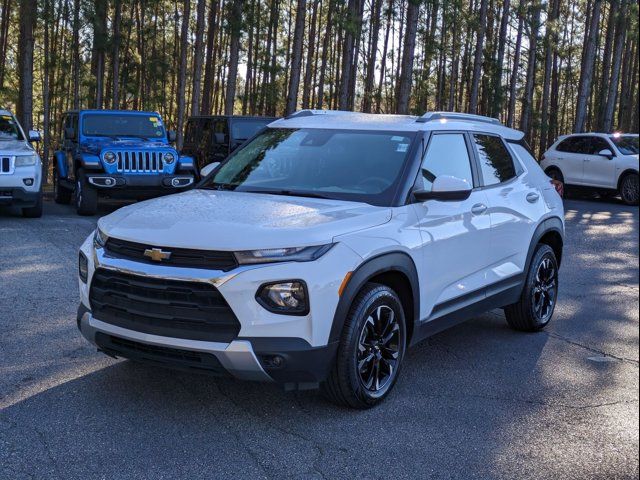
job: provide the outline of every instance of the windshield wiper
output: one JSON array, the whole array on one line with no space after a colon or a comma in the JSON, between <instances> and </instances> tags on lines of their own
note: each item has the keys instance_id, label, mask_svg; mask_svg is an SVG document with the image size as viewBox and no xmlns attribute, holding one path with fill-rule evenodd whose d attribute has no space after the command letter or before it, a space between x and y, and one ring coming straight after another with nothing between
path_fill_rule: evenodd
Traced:
<instances>
[{"instance_id":1,"label":"windshield wiper","mask_svg":"<svg viewBox=\"0 0 640 480\"><path fill-rule=\"evenodd\" d=\"M330 197L323 195L311 192L300 191L290 190L239 190L240 192L249 193L258 193L275 195L290 196L304 197L311 198L326 199L330 199Z\"/></svg>"}]
</instances>

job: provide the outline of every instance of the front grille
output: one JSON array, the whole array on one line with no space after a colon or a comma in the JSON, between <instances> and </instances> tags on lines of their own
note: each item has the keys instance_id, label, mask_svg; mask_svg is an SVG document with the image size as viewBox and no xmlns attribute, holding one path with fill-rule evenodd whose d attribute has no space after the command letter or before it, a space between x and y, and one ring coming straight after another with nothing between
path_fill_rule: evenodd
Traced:
<instances>
[{"instance_id":1,"label":"front grille","mask_svg":"<svg viewBox=\"0 0 640 480\"><path fill-rule=\"evenodd\" d=\"M150 151L134 151L117 151L115 152L117 159L117 172L122 173L158 173L164 171L164 162L163 157L166 152Z\"/></svg>"},{"instance_id":2,"label":"front grille","mask_svg":"<svg viewBox=\"0 0 640 480\"><path fill-rule=\"evenodd\" d=\"M105 252L108 256L127 259L149 263L159 263L179 267L197 268L226 271L232 270L238 266L236 258L232 252L225 251L203 250L186 249L160 246L154 246L127 241L115 238L108 238L105 248ZM153 248L158 248L171 253L170 257L160 262L156 262L144 255L145 250Z\"/></svg>"},{"instance_id":3,"label":"front grille","mask_svg":"<svg viewBox=\"0 0 640 480\"><path fill-rule=\"evenodd\" d=\"M12 159L13 158L9 157L4 156L6 157L0 157L0 174L8 174L12 173Z\"/></svg>"},{"instance_id":4,"label":"front grille","mask_svg":"<svg viewBox=\"0 0 640 480\"><path fill-rule=\"evenodd\" d=\"M181 367L191 369L203 370L218 375L229 375L214 354L178 349L142 343L123 338L110 335L101 332L97 332L95 338L96 343L100 349L109 354L156 364Z\"/></svg>"},{"instance_id":5,"label":"front grille","mask_svg":"<svg viewBox=\"0 0 640 480\"><path fill-rule=\"evenodd\" d=\"M240 323L222 295L214 286L207 283L159 279L129 274L102 269L97 269L94 274L90 291L90 301L93 314L98 320L135 331L169 337L229 343L237 337L240 329Z\"/></svg>"}]
</instances>

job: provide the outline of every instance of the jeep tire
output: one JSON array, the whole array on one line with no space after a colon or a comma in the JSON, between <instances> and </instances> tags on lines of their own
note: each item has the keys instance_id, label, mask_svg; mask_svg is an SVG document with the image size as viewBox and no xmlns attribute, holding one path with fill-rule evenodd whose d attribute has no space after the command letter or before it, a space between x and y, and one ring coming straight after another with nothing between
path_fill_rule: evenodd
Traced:
<instances>
[{"instance_id":1,"label":"jeep tire","mask_svg":"<svg viewBox=\"0 0 640 480\"><path fill-rule=\"evenodd\" d=\"M53 181L54 199L55 203L60 204L69 204L71 200L72 194L71 190L61 185L57 170L54 166L53 173ZM55 162L55 158L53 161Z\"/></svg>"},{"instance_id":2,"label":"jeep tire","mask_svg":"<svg viewBox=\"0 0 640 480\"><path fill-rule=\"evenodd\" d=\"M80 168L77 173L75 199L76 197L76 207L78 215L89 216L96 215L98 204L98 193L96 189L92 187L90 183L87 181L84 169Z\"/></svg>"},{"instance_id":3,"label":"jeep tire","mask_svg":"<svg viewBox=\"0 0 640 480\"><path fill-rule=\"evenodd\" d=\"M557 299L558 289L558 266L556 257L552 248L545 244L538 244L532 258L520 299L517 303L508 306L504 308L506 319L511 328L521 331L533 332L543 329L549 322L553 315Z\"/></svg>"},{"instance_id":4,"label":"jeep tire","mask_svg":"<svg viewBox=\"0 0 640 480\"><path fill-rule=\"evenodd\" d=\"M321 385L322 392L330 401L343 406L362 409L370 408L381 402L389 393L397 380L406 347L406 326L403 308L398 295L387 286L368 282L355 298L345 320L335 360L327 379Z\"/></svg>"}]
</instances>

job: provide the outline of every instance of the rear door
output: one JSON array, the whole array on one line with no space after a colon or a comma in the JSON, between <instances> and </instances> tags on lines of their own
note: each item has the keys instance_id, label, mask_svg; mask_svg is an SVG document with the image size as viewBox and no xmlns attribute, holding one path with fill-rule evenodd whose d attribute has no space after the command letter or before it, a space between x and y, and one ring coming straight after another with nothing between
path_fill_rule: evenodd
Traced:
<instances>
[{"instance_id":1,"label":"rear door","mask_svg":"<svg viewBox=\"0 0 640 480\"><path fill-rule=\"evenodd\" d=\"M585 141L589 137L579 136L571 136L562 141L556 148L556 159L564 177L565 184L581 185L583 181L584 171L584 154L587 148Z\"/></svg>"},{"instance_id":2,"label":"rear door","mask_svg":"<svg viewBox=\"0 0 640 480\"><path fill-rule=\"evenodd\" d=\"M589 138L584 143L585 150L583 184L589 186L609 188L616 188L616 166L615 157L610 158L599 154L602 150L608 150L615 155L615 149L603 138L594 136Z\"/></svg>"},{"instance_id":3,"label":"rear door","mask_svg":"<svg viewBox=\"0 0 640 480\"><path fill-rule=\"evenodd\" d=\"M473 133L476 158L480 166L483 191L487 196L491 221L491 235L487 273L487 283L493 287L494 291L509 288L514 281L518 281L525 268L526 256L531 239L540 219L545 213L544 199L541 186L530 178L524 166L518 161L508 145L500 136L487 133Z\"/></svg>"}]
</instances>

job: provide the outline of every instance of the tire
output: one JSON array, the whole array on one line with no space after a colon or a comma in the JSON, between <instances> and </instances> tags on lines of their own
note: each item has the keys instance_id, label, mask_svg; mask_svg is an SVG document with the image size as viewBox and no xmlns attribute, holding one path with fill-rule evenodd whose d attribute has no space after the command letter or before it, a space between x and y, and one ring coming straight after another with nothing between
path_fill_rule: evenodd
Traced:
<instances>
[{"instance_id":1,"label":"tire","mask_svg":"<svg viewBox=\"0 0 640 480\"><path fill-rule=\"evenodd\" d=\"M406 347L406 327L404 311L398 295L390 288L381 284L367 283L353 301L343 327L335 361L326 381L321 384L321 389L326 398L339 405L359 409L366 409L374 406L386 398L397 380ZM387 341L380 339L386 335Z\"/></svg>"},{"instance_id":2,"label":"tire","mask_svg":"<svg viewBox=\"0 0 640 480\"><path fill-rule=\"evenodd\" d=\"M76 196L76 207L78 215L87 216L92 216L97 212L98 202L98 193L96 189L92 187L86 179L86 175L84 169L80 168L77 174L75 198Z\"/></svg>"},{"instance_id":3,"label":"tire","mask_svg":"<svg viewBox=\"0 0 640 480\"><path fill-rule=\"evenodd\" d=\"M38 195L37 201L35 206L31 207L22 208L22 216L26 218L41 218L43 211L43 207L42 192L40 191Z\"/></svg>"},{"instance_id":4,"label":"tire","mask_svg":"<svg viewBox=\"0 0 640 480\"><path fill-rule=\"evenodd\" d=\"M532 332L541 330L549 323L553 315L557 299L558 289L558 266L556 257L552 248L545 244L539 244L534 253L529 269L524 287L519 301L504 308L506 319L511 328L521 331Z\"/></svg>"},{"instance_id":5,"label":"tire","mask_svg":"<svg viewBox=\"0 0 640 480\"><path fill-rule=\"evenodd\" d=\"M54 199L55 203L60 204L69 204L71 200L72 191L60 185L58 175L57 169L54 168L53 173L53 179Z\"/></svg>"},{"instance_id":6,"label":"tire","mask_svg":"<svg viewBox=\"0 0 640 480\"><path fill-rule=\"evenodd\" d=\"M624 176L621 181L619 191L620 191L620 195L624 203L628 205L639 205L639 183L638 174L634 173L629 173Z\"/></svg>"}]
</instances>

